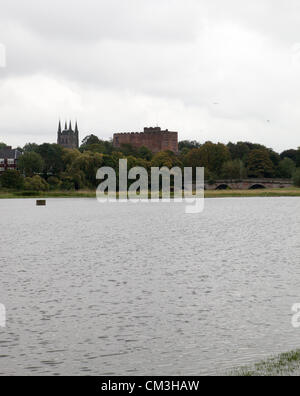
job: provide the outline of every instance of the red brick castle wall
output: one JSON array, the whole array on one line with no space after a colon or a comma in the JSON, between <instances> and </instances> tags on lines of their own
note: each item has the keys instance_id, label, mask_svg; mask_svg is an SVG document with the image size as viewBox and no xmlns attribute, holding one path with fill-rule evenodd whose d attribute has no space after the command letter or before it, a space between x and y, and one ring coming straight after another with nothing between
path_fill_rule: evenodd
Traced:
<instances>
[{"instance_id":1,"label":"red brick castle wall","mask_svg":"<svg viewBox=\"0 0 300 396\"><path fill-rule=\"evenodd\" d=\"M119 148L123 144L131 144L133 147L138 148L144 146L150 149L154 154L161 151L170 150L176 153L178 152L178 132L172 132L167 130L163 131L158 127L153 128L144 128L144 132L138 133L120 133L114 134L113 143L114 147Z\"/></svg>"}]
</instances>

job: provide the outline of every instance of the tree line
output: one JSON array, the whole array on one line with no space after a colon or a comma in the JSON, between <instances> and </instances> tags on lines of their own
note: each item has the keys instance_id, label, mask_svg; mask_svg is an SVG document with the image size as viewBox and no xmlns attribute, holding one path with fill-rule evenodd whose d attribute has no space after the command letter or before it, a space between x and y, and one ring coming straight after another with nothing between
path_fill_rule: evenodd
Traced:
<instances>
[{"instance_id":1,"label":"tree line","mask_svg":"<svg viewBox=\"0 0 300 396\"><path fill-rule=\"evenodd\" d=\"M144 147L137 149L128 144L123 145L117 149L113 147L112 141L101 140L96 135L89 135L83 141L79 149L66 149L56 144L45 143L40 145L33 143L29 143L19 149L23 154L18 161L18 171L10 170L3 172L0 178L0 184L3 189L21 189L31 191L64 190L94 189L99 182L96 178L96 173L99 168L105 166L114 168L118 174L119 159L127 158L128 162L128 169L138 166L143 167L149 171L151 167L205 167L205 181L211 183L219 179L233 179L238 180L246 178L282 178L293 179L296 186L300 187L300 148L287 150L281 153L277 153L273 150L262 145L248 142L228 143L227 145L220 143L213 143L209 141L202 144L196 141L190 141L186 140L179 143L179 153L176 154L170 151L166 151L153 154L148 148ZM6 147L4 143L0 143L0 148Z\"/></svg>"}]
</instances>

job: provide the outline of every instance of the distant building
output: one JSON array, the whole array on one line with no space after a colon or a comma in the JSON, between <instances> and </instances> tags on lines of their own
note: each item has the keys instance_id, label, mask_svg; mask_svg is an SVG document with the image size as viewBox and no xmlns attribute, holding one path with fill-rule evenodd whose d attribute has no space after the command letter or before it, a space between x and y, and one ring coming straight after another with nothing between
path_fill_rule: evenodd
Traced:
<instances>
[{"instance_id":1,"label":"distant building","mask_svg":"<svg viewBox=\"0 0 300 396\"><path fill-rule=\"evenodd\" d=\"M144 132L130 133L118 133L114 134L113 143L114 147L119 148L124 144L129 144L136 148L144 146L151 150L154 154L155 153L168 150L178 153L178 132L172 132L168 130L163 130L159 127L155 127L153 128L144 128Z\"/></svg>"},{"instance_id":2,"label":"distant building","mask_svg":"<svg viewBox=\"0 0 300 396\"><path fill-rule=\"evenodd\" d=\"M17 163L18 159L21 155L21 152L16 149L12 149L12 147L5 147L7 148L0 149L0 174L5 171L8 170L16 170L17 168Z\"/></svg>"},{"instance_id":3,"label":"distant building","mask_svg":"<svg viewBox=\"0 0 300 396\"><path fill-rule=\"evenodd\" d=\"M62 146L62 147L70 149L74 149L79 148L79 132L77 123L76 121L75 130L72 129L72 125L71 121L68 128L67 123L65 123L65 127L62 131L61 122L59 122L57 137L57 144Z\"/></svg>"}]
</instances>

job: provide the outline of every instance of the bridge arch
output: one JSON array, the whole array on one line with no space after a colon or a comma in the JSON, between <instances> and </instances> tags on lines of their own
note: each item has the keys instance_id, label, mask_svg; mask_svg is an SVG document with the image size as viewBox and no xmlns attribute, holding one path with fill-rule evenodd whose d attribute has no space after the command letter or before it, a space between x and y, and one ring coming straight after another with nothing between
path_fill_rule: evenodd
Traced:
<instances>
[{"instance_id":1,"label":"bridge arch","mask_svg":"<svg viewBox=\"0 0 300 396\"><path fill-rule=\"evenodd\" d=\"M228 184L222 183L223 184L219 184L216 188L215 190L226 190L230 189L230 186Z\"/></svg>"},{"instance_id":2,"label":"bridge arch","mask_svg":"<svg viewBox=\"0 0 300 396\"><path fill-rule=\"evenodd\" d=\"M249 187L249 191L250 190L265 189L266 188L265 185L264 185L260 183L256 183L254 184Z\"/></svg>"}]
</instances>

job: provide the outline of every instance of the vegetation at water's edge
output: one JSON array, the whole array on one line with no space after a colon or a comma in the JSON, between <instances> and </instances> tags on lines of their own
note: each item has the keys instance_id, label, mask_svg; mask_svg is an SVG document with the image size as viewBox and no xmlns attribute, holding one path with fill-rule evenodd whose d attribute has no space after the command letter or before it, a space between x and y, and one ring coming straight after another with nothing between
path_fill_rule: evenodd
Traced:
<instances>
[{"instance_id":1,"label":"vegetation at water's edge","mask_svg":"<svg viewBox=\"0 0 300 396\"><path fill-rule=\"evenodd\" d=\"M235 376L300 376L300 350L293 351L281 354L276 357L271 358L248 367L244 367L236 370L230 373L230 375Z\"/></svg>"},{"instance_id":2,"label":"vegetation at water's edge","mask_svg":"<svg viewBox=\"0 0 300 396\"><path fill-rule=\"evenodd\" d=\"M251 190L229 190L209 191L205 191L205 198L215 198L238 197L300 197L300 188L285 188L283 189L273 189ZM95 198L96 196L95 190L62 191L47 191L41 192L29 191L7 190L0 190L0 199L19 198Z\"/></svg>"},{"instance_id":3,"label":"vegetation at water's edge","mask_svg":"<svg viewBox=\"0 0 300 396\"><path fill-rule=\"evenodd\" d=\"M18 170L7 170L1 173L0 181L2 190L12 190L44 192L51 193L55 191L76 192L82 190L94 190L99 182L96 178L96 172L101 167L109 167L115 169L118 176L119 159L128 159L128 170L136 166L146 168L150 177L151 167L183 168L188 167L205 167L205 182L212 183L218 179L269 178L282 178L293 179L295 186L300 187L300 148L287 150L279 154L273 150L262 145L246 142L231 143L227 144L207 142L203 144L193 141L184 141L179 143L179 154L168 151L161 152L154 154L145 147L137 149L129 145L124 145L120 148L115 148L111 141L102 141L97 136L91 135L86 137L78 150L66 149L56 144L45 143L40 145L31 142L18 150L23 153L17 162ZM0 149L7 145L0 143Z\"/></svg>"},{"instance_id":4,"label":"vegetation at water's edge","mask_svg":"<svg viewBox=\"0 0 300 396\"><path fill-rule=\"evenodd\" d=\"M89 190L67 191L58 191L60 190L52 191L35 191L13 190L0 190L0 199L24 198L95 198L96 194L95 190Z\"/></svg>"},{"instance_id":5,"label":"vegetation at water's edge","mask_svg":"<svg viewBox=\"0 0 300 396\"><path fill-rule=\"evenodd\" d=\"M205 198L215 198L238 197L300 197L300 188L290 187L292 188L274 189L248 190L233 190L209 191L205 191Z\"/></svg>"}]
</instances>

